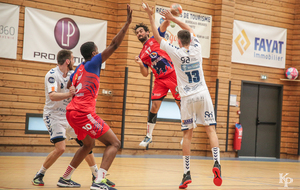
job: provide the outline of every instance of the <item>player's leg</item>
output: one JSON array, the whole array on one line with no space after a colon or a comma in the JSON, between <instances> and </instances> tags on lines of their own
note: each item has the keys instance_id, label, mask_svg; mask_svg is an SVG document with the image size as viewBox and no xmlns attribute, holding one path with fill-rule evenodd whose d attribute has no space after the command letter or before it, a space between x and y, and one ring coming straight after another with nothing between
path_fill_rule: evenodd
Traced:
<instances>
[{"instance_id":1,"label":"player's leg","mask_svg":"<svg viewBox=\"0 0 300 190\"><path fill-rule=\"evenodd\" d=\"M183 157L183 164L184 172L182 180L179 186L180 189L184 189L187 188L188 184L190 184L192 181L190 171L190 149L193 132L193 127L192 129L184 130L183 133L183 141L182 145Z\"/></svg>"},{"instance_id":2,"label":"player's leg","mask_svg":"<svg viewBox=\"0 0 300 190\"><path fill-rule=\"evenodd\" d=\"M154 85L151 97L152 102L152 106L151 106L147 124L147 133L144 139L139 145L140 146L146 147L148 144L152 142L152 136L154 128L155 128L157 116L157 112L158 112L161 105L162 101L167 94L169 89L165 84L163 80L161 79L155 79L154 84Z\"/></svg>"},{"instance_id":3,"label":"player's leg","mask_svg":"<svg viewBox=\"0 0 300 190\"><path fill-rule=\"evenodd\" d=\"M193 128L197 126L195 125L194 120L194 115L193 106L190 105L190 100L188 97L184 97L181 101L181 119L182 121L181 125L181 129L183 132L182 148L183 154L183 162L184 172L182 180L179 186L180 189L188 188L186 187L192 182L190 170L190 149L192 138L193 132Z\"/></svg>"},{"instance_id":4,"label":"player's leg","mask_svg":"<svg viewBox=\"0 0 300 190\"><path fill-rule=\"evenodd\" d=\"M44 186L43 178L46 172L64 152L66 144L65 146L66 131L64 127L64 124L59 122L53 118L48 115L45 114L43 118L46 125L48 129L50 136L50 140L54 145L55 146L54 150L49 153L40 169L35 176L32 181L32 184L38 186Z\"/></svg>"},{"instance_id":5,"label":"player's leg","mask_svg":"<svg viewBox=\"0 0 300 190\"><path fill-rule=\"evenodd\" d=\"M88 155L85 158L85 160L88 164L92 173L92 182L94 182L98 174L98 170L97 166L93 152L94 151L90 151ZM107 184L113 187L115 186L115 183L114 183L108 179L107 180ZM77 143L81 146L83 146L83 142L79 140L77 138L75 139Z\"/></svg>"},{"instance_id":6,"label":"player's leg","mask_svg":"<svg viewBox=\"0 0 300 190\"><path fill-rule=\"evenodd\" d=\"M199 121L202 123L198 123L204 125L205 127L206 132L209 138L211 148L213 157L214 164L213 167L214 179L213 181L216 186L220 186L222 183L221 171L220 160L220 153L218 137L215 128L215 123L216 125L214 110L211 98L208 90L203 92L202 91L200 99L202 99L203 104L202 109L198 109L200 110L199 114L197 114L197 121Z\"/></svg>"},{"instance_id":7,"label":"player's leg","mask_svg":"<svg viewBox=\"0 0 300 190\"><path fill-rule=\"evenodd\" d=\"M106 148L103 154L102 160L98 173L97 177L91 187L91 189L101 189L115 190L115 188L110 187L105 177L107 173L107 172L111 165L116 155L119 148L120 148L121 144L119 140L114 133L108 126L105 122L105 124L104 128L108 127L109 128L107 132L98 138L98 140L105 144Z\"/></svg>"},{"instance_id":8,"label":"player's leg","mask_svg":"<svg viewBox=\"0 0 300 190\"><path fill-rule=\"evenodd\" d=\"M80 184L77 183L71 180L71 177L73 173L80 164L85 158L95 145L95 140L88 135L86 130L82 129L82 127L91 127L92 129L92 125L87 117L87 114L80 112L75 111L71 111L71 112L67 111L66 117L68 121L68 122L72 127L74 130L76 134L78 139L82 141L83 145L83 146L78 149L62 177L61 176L57 184L60 187L80 187Z\"/></svg>"},{"instance_id":9,"label":"player's leg","mask_svg":"<svg viewBox=\"0 0 300 190\"><path fill-rule=\"evenodd\" d=\"M43 178L47 169L49 169L58 158L64 153L65 149L65 143L64 138L59 138L61 139L56 139L61 141L55 142L55 149L49 153L40 169L37 173L33 180L32 179L32 184L38 186L44 186Z\"/></svg>"},{"instance_id":10,"label":"player's leg","mask_svg":"<svg viewBox=\"0 0 300 190\"><path fill-rule=\"evenodd\" d=\"M161 105L162 101L163 100L158 99L156 100L152 100L152 104L148 118L147 127L147 133L144 139L139 145L140 146L145 147L152 142L152 137L153 131L155 127L157 118L157 113Z\"/></svg>"},{"instance_id":11,"label":"player's leg","mask_svg":"<svg viewBox=\"0 0 300 190\"><path fill-rule=\"evenodd\" d=\"M62 177L60 177L59 182L58 180L57 186L62 187L80 187L81 185L71 180L72 175L76 169L89 153L93 148L95 144L95 140L93 139L88 135L86 135L85 139L82 140L83 144L83 146L79 148L76 152L74 156Z\"/></svg>"}]
</instances>

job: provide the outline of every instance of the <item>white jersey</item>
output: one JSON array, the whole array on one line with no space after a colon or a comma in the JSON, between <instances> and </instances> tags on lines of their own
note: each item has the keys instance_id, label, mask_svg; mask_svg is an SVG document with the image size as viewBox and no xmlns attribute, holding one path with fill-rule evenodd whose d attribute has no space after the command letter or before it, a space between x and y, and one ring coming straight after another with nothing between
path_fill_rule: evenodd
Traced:
<instances>
[{"instance_id":1,"label":"white jersey","mask_svg":"<svg viewBox=\"0 0 300 190\"><path fill-rule=\"evenodd\" d=\"M178 87L180 96L183 97L189 96L208 89L205 81L202 66L202 61L201 46L198 39L191 32L191 41L189 49L183 48L185 47L179 48L174 46L169 43L165 40L161 40L160 48L166 51L170 57L175 67L177 78Z\"/></svg>"},{"instance_id":2,"label":"white jersey","mask_svg":"<svg viewBox=\"0 0 300 190\"><path fill-rule=\"evenodd\" d=\"M69 92L69 89L67 89L67 84L69 80L70 76L74 71L70 71L67 73L67 77L63 78L63 72L61 71L60 70L58 66L49 71L46 75L45 78L45 92L46 100L44 108L44 113L42 114L46 115L51 114L51 116L58 119L62 119L66 120L66 107L69 103L71 100L71 98L66 99L59 101L51 101L49 94L51 92L58 92L60 93Z\"/></svg>"}]
</instances>

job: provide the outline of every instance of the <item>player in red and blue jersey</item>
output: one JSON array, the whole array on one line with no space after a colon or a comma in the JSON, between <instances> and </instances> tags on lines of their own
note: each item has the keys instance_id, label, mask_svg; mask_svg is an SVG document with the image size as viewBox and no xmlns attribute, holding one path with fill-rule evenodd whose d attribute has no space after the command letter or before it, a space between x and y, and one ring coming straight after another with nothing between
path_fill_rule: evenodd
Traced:
<instances>
[{"instance_id":1,"label":"player in red and blue jersey","mask_svg":"<svg viewBox=\"0 0 300 190\"><path fill-rule=\"evenodd\" d=\"M95 145L95 139L97 139L107 146L103 154L102 160L97 177L90 188L92 190L97 189L116 190L107 183L106 174L114 159L121 144L117 137L107 124L96 114L95 108L99 87L101 66L103 62L107 60L118 47L121 43L132 20L132 11L129 5L127 5L127 21L123 27L114 38L111 43L103 52L99 54L97 46L92 42L87 42L82 45L80 49L81 53L85 60L84 62L77 66L74 73L71 75L68 87L72 85L76 88L76 92L72 100L67 107L67 112L66 116L69 123L77 135L77 138L82 141L83 145L80 149L78 149L66 171L62 179L70 178L72 174L86 156L93 148Z\"/></svg>"},{"instance_id":2,"label":"player in red and blue jersey","mask_svg":"<svg viewBox=\"0 0 300 190\"><path fill-rule=\"evenodd\" d=\"M153 37L149 38L149 28L145 24L141 23L136 25L133 29L138 39L143 45L142 52L141 50L140 55L135 57L135 61L140 65L140 71L144 77L147 77L149 72L148 69L150 67L155 77L153 90L151 96L152 104L148 118L147 127L147 133L145 139L138 145L145 147L152 142L152 134L156 123L157 113L165 96L166 96L169 90L170 90L179 108L180 108L180 98L179 93L177 90L177 82L176 75L173 64L171 59L165 51L160 49L160 45ZM169 21L163 21L158 29L159 34L163 37L165 36L166 30L170 23Z\"/></svg>"}]
</instances>

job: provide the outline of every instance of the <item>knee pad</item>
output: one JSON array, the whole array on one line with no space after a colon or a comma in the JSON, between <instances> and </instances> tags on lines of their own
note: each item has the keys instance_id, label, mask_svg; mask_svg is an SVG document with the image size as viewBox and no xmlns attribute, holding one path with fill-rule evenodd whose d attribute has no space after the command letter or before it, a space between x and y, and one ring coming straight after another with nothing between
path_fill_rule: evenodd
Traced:
<instances>
[{"instance_id":1,"label":"knee pad","mask_svg":"<svg viewBox=\"0 0 300 190\"><path fill-rule=\"evenodd\" d=\"M153 114L155 113L150 112L149 114L148 121L150 123L156 123L157 117L157 113Z\"/></svg>"}]
</instances>

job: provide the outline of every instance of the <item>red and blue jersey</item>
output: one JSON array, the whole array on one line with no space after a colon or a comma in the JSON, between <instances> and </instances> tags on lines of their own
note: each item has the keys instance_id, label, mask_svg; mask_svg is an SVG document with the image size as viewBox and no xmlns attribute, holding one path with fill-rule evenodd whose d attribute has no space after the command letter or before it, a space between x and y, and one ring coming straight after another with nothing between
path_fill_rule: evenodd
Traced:
<instances>
[{"instance_id":1,"label":"red and blue jersey","mask_svg":"<svg viewBox=\"0 0 300 190\"><path fill-rule=\"evenodd\" d=\"M168 55L165 51L160 49L160 44L152 37L151 36L144 44L139 56L143 63L146 68L150 67L155 76L155 78L163 78L174 71L174 67L170 57ZM159 31L160 36L164 37L165 33L160 31L160 28L158 28L158 33Z\"/></svg>"},{"instance_id":2,"label":"red and blue jersey","mask_svg":"<svg viewBox=\"0 0 300 190\"><path fill-rule=\"evenodd\" d=\"M71 102L69 103L67 107L67 111L76 110L81 112L94 113L95 111L96 102L98 94L100 78L100 74L102 62L102 58L101 54L97 54L99 55L94 56L90 61L84 62L77 66L77 67L74 72L70 77L72 84L76 89L76 93L73 98Z\"/></svg>"}]
</instances>

